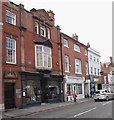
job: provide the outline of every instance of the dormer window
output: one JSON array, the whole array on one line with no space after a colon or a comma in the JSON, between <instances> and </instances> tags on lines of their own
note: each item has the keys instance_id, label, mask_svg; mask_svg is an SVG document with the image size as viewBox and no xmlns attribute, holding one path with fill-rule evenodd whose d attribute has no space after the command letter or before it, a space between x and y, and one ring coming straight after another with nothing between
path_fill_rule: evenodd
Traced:
<instances>
[{"instance_id":1,"label":"dormer window","mask_svg":"<svg viewBox=\"0 0 114 120\"><path fill-rule=\"evenodd\" d=\"M40 35L44 37L46 37L46 30L44 26L40 26Z\"/></svg>"}]
</instances>

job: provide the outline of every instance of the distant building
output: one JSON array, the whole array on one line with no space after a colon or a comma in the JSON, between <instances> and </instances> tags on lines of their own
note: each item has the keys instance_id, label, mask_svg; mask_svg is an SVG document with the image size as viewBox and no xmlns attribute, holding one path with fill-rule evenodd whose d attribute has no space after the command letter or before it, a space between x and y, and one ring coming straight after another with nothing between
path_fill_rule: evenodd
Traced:
<instances>
[{"instance_id":1,"label":"distant building","mask_svg":"<svg viewBox=\"0 0 114 120\"><path fill-rule=\"evenodd\" d=\"M101 70L103 74L102 75L102 86L105 90L106 89L110 90L114 92L114 78L113 80L114 76L114 72L113 67L114 65L112 57L110 57L110 61L105 63L101 63Z\"/></svg>"}]
</instances>

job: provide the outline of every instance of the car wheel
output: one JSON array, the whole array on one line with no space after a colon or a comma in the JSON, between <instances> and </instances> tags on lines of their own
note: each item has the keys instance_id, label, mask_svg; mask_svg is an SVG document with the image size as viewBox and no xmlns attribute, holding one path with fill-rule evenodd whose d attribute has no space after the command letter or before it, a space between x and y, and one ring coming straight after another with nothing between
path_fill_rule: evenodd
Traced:
<instances>
[{"instance_id":1,"label":"car wheel","mask_svg":"<svg viewBox=\"0 0 114 120\"><path fill-rule=\"evenodd\" d=\"M95 102L97 102L97 99L94 99Z\"/></svg>"},{"instance_id":2,"label":"car wheel","mask_svg":"<svg viewBox=\"0 0 114 120\"><path fill-rule=\"evenodd\" d=\"M109 99L107 95L106 100L107 102Z\"/></svg>"}]
</instances>

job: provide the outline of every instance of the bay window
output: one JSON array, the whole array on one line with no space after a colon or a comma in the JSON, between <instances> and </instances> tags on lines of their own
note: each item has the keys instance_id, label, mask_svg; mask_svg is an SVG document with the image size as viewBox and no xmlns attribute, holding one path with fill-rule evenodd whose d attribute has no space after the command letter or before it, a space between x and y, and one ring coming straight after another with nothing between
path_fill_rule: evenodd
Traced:
<instances>
[{"instance_id":1,"label":"bay window","mask_svg":"<svg viewBox=\"0 0 114 120\"><path fill-rule=\"evenodd\" d=\"M46 46L40 45L36 45L35 48L35 54L36 58L35 56L36 64L36 68L42 68L47 69L45 68L50 69L52 68L52 55L51 48L50 48Z\"/></svg>"}]
</instances>

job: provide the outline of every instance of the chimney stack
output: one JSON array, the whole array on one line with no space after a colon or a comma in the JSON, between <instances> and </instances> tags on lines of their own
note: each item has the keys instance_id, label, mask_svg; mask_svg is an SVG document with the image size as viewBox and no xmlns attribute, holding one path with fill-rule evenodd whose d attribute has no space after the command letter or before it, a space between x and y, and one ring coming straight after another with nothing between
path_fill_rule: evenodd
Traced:
<instances>
[{"instance_id":1,"label":"chimney stack","mask_svg":"<svg viewBox=\"0 0 114 120\"><path fill-rule=\"evenodd\" d=\"M90 47L90 43L88 41L87 46L89 49Z\"/></svg>"},{"instance_id":2,"label":"chimney stack","mask_svg":"<svg viewBox=\"0 0 114 120\"><path fill-rule=\"evenodd\" d=\"M72 38L77 41L78 41L78 36L75 32L75 34L72 34Z\"/></svg>"},{"instance_id":3,"label":"chimney stack","mask_svg":"<svg viewBox=\"0 0 114 120\"><path fill-rule=\"evenodd\" d=\"M54 27L55 23L55 20L54 15L56 14L52 13L54 12L50 10L48 11L47 12L50 18L51 23Z\"/></svg>"}]
</instances>

